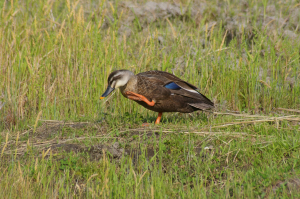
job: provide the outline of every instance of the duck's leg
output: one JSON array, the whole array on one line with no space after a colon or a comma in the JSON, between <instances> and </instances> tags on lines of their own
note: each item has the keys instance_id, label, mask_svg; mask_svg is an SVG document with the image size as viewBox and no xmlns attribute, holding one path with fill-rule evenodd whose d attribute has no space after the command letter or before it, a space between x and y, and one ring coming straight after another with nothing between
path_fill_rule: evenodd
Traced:
<instances>
[{"instance_id":1,"label":"duck's leg","mask_svg":"<svg viewBox=\"0 0 300 199\"><path fill-rule=\"evenodd\" d=\"M155 122L155 124L159 124L161 119L162 113L163 112L159 112L158 116ZM143 123L142 125L143 127L147 127L151 125L148 123Z\"/></svg>"},{"instance_id":2,"label":"duck's leg","mask_svg":"<svg viewBox=\"0 0 300 199\"><path fill-rule=\"evenodd\" d=\"M151 103L147 98L142 95L136 93L130 92L132 91L128 91L124 94L126 94L127 98L132 100L139 101L143 101L149 105L150 106L154 106L155 104L155 103L152 99Z\"/></svg>"},{"instance_id":3,"label":"duck's leg","mask_svg":"<svg viewBox=\"0 0 300 199\"><path fill-rule=\"evenodd\" d=\"M161 119L162 113L163 112L159 112L158 116L155 122L155 124L159 124Z\"/></svg>"}]
</instances>

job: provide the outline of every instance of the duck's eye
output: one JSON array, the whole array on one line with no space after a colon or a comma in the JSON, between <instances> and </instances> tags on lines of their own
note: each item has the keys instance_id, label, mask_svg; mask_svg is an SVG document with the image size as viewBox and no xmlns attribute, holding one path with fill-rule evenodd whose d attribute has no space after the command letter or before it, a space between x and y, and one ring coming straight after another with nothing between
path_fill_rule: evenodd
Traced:
<instances>
[{"instance_id":1,"label":"duck's eye","mask_svg":"<svg viewBox=\"0 0 300 199\"><path fill-rule=\"evenodd\" d=\"M177 83L172 82L167 84L163 87L174 90L178 90L182 88L176 84Z\"/></svg>"},{"instance_id":2,"label":"duck's eye","mask_svg":"<svg viewBox=\"0 0 300 199\"><path fill-rule=\"evenodd\" d=\"M111 87L115 88L116 82L114 80L111 84Z\"/></svg>"}]
</instances>

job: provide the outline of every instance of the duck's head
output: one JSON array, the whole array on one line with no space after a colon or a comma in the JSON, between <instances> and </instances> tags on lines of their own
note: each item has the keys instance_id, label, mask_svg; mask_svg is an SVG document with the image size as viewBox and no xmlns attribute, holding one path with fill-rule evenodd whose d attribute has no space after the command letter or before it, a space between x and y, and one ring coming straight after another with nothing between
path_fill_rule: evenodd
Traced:
<instances>
[{"instance_id":1,"label":"duck's head","mask_svg":"<svg viewBox=\"0 0 300 199\"><path fill-rule=\"evenodd\" d=\"M118 70L111 73L108 78L108 85L106 90L100 98L101 99L105 98L106 97L115 89L123 86L126 85L130 78L134 75L133 72L126 70Z\"/></svg>"}]
</instances>

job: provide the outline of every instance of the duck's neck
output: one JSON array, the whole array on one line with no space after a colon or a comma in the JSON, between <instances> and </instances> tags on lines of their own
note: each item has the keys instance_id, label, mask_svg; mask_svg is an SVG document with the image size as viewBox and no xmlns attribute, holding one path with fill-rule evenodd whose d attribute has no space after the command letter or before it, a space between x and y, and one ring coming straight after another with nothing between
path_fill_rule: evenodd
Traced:
<instances>
[{"instance_id":1,"label":"duck's neck","mask_svg":"<svg viewBox=\"0 0 300 199\"><path fill-rule=\"evenodd\" d=\"M124 86L121 86L120 89L121 93L125 96L125 92L129 91L133 92L137 92L137 77L133 75Z\"/></svg>"}]
</instances>

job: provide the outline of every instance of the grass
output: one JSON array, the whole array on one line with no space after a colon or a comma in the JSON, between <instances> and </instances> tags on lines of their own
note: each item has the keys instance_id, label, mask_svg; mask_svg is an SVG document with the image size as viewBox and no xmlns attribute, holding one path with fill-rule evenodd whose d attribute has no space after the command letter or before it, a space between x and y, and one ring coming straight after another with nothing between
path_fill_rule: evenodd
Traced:
<instances>
[{"instance_id":1,"label":"grass","mask_svg":"<svg viewBox=\"0 0 300 199\"><path fill-rule=\"evenodd\" d=\"M298 198L300 193L299 146L300 73L299 66L299 5L291 1L273 3L250 1L246 2L232 1L220 2L176 1L179 6L165 17L163 10L154 11L151 15L141 8L147 1L141 1L133 5L119 1L112 2L87 0L75 1L6 1L0 2L0 180L0 198L9 198L189 198ZM118 91L105 101L98 100L106 88L108 74L117 69L128 69L136 73L149 70L161 70L173 73L198 87L200 91L216 103L215 114L197 112L192 114L164 113L161 125L142 128L142 122L154 123L156 114L122 97Z\"/></svg>"}]
</instances>

